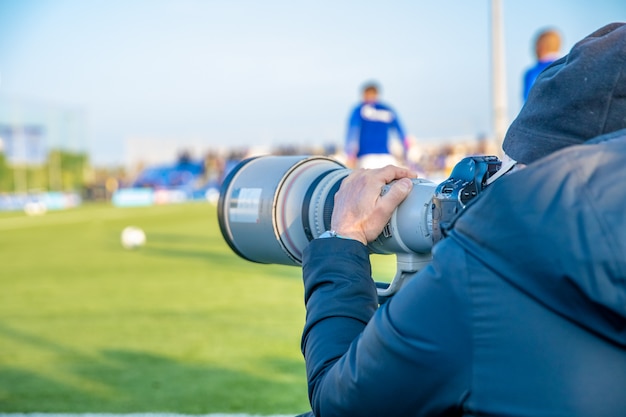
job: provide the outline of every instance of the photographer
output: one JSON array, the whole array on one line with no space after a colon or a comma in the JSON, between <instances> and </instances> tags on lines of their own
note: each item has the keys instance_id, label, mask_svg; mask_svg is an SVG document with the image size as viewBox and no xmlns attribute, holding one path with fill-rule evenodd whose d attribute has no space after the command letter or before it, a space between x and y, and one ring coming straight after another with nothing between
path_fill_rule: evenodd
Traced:
<instances>
[{"instance_id":1,"label":"photographer","mask_svg":"<svg viewBox=\"0 0 626 417\"><path fill-rule=\"evenodd\" d=\"M432 263L413 277L397 294L379 308L366 243L378 236L397 205L410 193L412 172L396 167L354 171L343 183L335 198L331 237L314 239L304 252L303 271L307 317L302 339L313 412L317 417L352 416L489 415L500 416L624 416L626 410L626 176L626 24L613 24L600 29L575 45L567 56L555 62L539 76L525 105L507 133L503 146L507 155L527 167L495 180L459 217L449 235L434 247ZM382 197L380 188L393 180L397 180Z\"/></svg>"}]
</instances>

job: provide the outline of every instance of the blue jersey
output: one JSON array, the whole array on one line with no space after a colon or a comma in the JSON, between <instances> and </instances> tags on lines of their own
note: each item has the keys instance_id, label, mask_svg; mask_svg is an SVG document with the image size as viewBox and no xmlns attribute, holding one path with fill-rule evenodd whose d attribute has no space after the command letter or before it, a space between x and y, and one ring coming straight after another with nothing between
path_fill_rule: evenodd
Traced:
<instances>
[{"instance_id":1,"label":"blue jersey","mask_svg":"<svg viewBox=\"0 0 626 417\"><path fill-rule=\"evenodd\" d=\"M531 88L540 73L551 64L555 61L553 60L549 60L545 61L539 61L532 67L527 70L524 75L523 96L524 101L526 101L528 97Z\"/></svg>"},{"instance_id":2,"label":"blue jersey","mask_svg":"<svg viewBox=\"0 0 626 417\"><path fill-rule=\"evenodd\" d=\"M378 102L362 102L352 111L349 123L346 145L346 153L359 157L368 154L389 154L388 142L390 130L395 130L404 146L405 134L396 114L392 108Z\"/></svg>"}]
</instances>

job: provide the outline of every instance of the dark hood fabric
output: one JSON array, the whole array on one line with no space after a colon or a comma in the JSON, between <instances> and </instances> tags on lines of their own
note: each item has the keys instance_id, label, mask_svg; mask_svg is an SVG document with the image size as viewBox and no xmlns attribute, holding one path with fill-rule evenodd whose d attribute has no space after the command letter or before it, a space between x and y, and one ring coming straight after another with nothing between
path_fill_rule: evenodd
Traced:
<instances>
[{"instance_id":1,"label":"dark hood fabric","mask_svg":"<svg viewBox=\"0 0 626 417\"><path fill-rule=\"evenodd\" d=\"M577 43L568 55L555 62L541 73L537 79L524 106L507 131L503 144L504 152L518 162L528 164L566 146L579 144L603 134L626 128L626 23L613 23L598 30Z\"/></svg>"},{"instance_id":2,"label":"dark hood fabric","mask_svg":"<svg viewBox=\"0 0 626 417\"><path fill-rule=\"evenodd\" d=\"M622 346L626 346L626 188L623 183L626 176L626 129L593 141L600 143L573 146L549 156L529 167L501 178L458 219L452 236L478 257L483 257L494 272L549 308L590 331ZM493 227L485 228L484 217L489 218Z\"/></svg>"}]
</instances>

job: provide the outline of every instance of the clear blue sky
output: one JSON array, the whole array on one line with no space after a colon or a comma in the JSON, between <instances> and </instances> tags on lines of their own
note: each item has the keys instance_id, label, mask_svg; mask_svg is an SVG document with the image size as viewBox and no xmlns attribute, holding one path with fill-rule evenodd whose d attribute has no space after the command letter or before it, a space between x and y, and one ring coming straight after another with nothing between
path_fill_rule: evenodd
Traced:
<instances>
[{"instance_id":1,"label":"clear blue sky","mask_svg":"<svg viewBox=\"0 0 626 417\"><path fill-rule=\"evenodd\" d=\"M361 82L374 79L383 85L383 99L396 108L408 132L420 138L492 134L490 71L489 0L414 1L322 0L313 1L277 0L0 0L0 99L26 99L83 109L87 118L88 151L96 164L113 164L122 162L126 138L153 138L155 147L162 140L200 140L210 146L294 143L343 143L347 113L357 100ZM626 20L625 0L503 0L509 116L513 119L521 106L521 75L533 61L532 40L538 30L547 26L557 27L564 36L564 53L578 40L607 23Z\"/></svg>"}]
</instances>

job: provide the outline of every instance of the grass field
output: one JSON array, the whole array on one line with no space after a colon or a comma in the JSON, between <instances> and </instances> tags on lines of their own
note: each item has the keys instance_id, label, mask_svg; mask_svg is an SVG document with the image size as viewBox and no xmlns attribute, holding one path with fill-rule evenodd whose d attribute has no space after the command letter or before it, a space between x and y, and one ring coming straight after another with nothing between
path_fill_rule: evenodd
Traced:
<instances>
[{"instance_id":1,"label":"grass field","mask_svg":"<svg viewBox=\"0 0 626 417\"><path fill-rule=\"evenodd\" d=\"M308 410L304 364L300 351L300 334L304 320L303 293L299 267L251 264L233 254L223 240L218 228L215 207L204 202L142 208L115 208L107 205L87 206L31 218L17 212L0 214L0 412L128 413L145 412L170 412L192 414L227 412L261 414L294 414ZM121 230L128 225L140 226L147 234L147 245L137 251L124 250L119 241ZM394 257L381 257L373 262L375 273L392 275Z\"/></svg>"}]
</instances>

